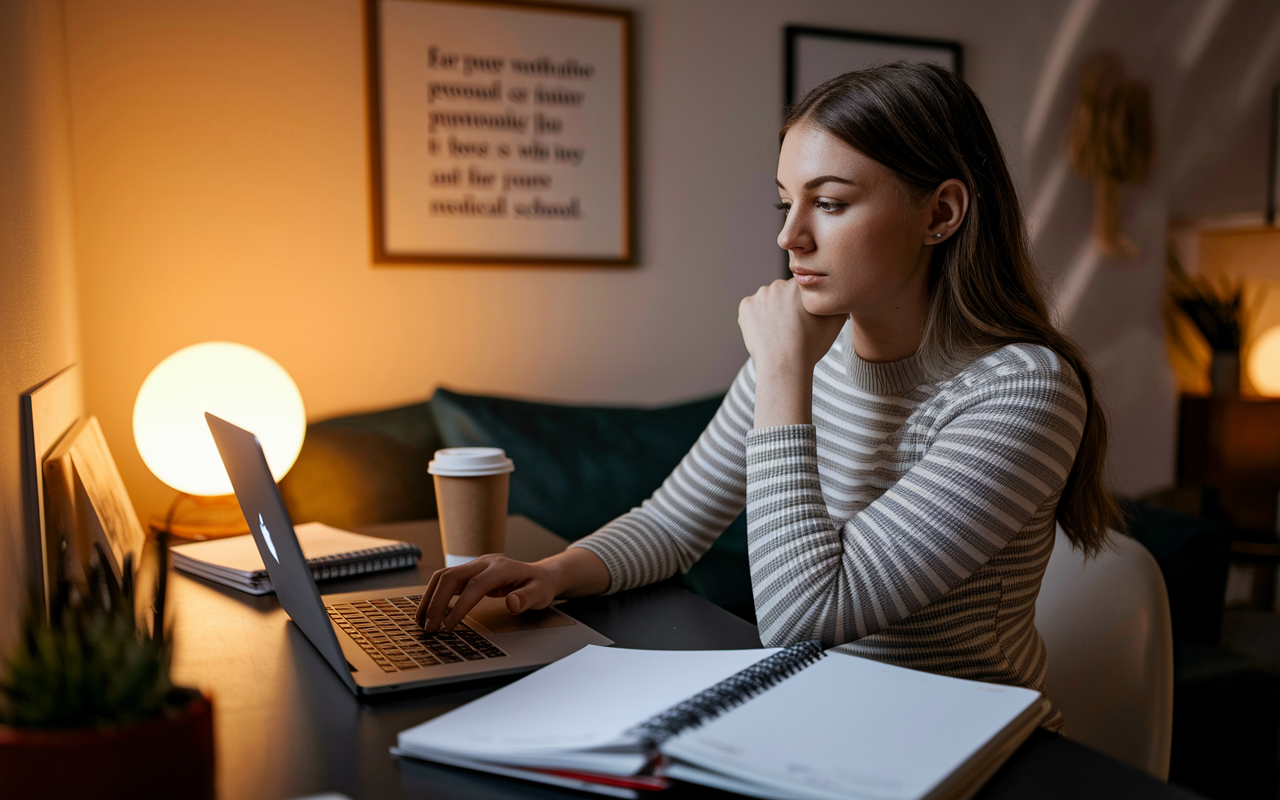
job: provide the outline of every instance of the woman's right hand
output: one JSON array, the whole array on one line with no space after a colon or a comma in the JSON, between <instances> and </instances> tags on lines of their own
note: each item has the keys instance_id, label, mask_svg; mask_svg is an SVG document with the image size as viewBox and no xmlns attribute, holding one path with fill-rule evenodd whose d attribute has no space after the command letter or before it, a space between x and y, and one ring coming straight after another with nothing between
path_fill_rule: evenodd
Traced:
<instances>
[{"instance_id":1,"label":"woman's right hand","mask_svg":"<svg viewBox=\"0 0 1280 800\"><path fill-rule=\"evenodd\" d=\"M487 554L460 566L438 570L432 576L419 604L416 619L426 632L449 631L484 597L505 597L507 610L514 615L528 610L547 608L558 596L578 596L601 593L608 589L610 578L607 568L597 555L580 548L573 549L535 563L526 563L495 554ZM449 608L455 596L458 600Z\"/></svg>"}]
</instances>

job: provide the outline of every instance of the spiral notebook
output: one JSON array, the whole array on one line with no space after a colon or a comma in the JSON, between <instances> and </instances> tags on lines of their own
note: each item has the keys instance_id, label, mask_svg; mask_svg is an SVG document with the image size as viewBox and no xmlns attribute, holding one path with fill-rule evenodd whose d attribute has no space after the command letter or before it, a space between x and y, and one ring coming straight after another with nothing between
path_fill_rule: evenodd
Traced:
<instances>
[{"instance_id":1,"label":"spiral notebook","mask_svg":"<svg viewBox=\"0 0 1280 800\"><path fill-rule=\"evenodd\" d=\"M421 556L421 550L412 543L363 535L314 522L295 526L295 532L313 576L317 581L413 566ZM171 549L175 568L255 595L272 593L273 587L253 537L245 535L179 545Z\"/></svg>"},{"instance_id":2,"label":"spiral notebook","mask_svg":"<svg viewBox=\"0 0 1280 800\"><path fill-rule=\"evenodd\" d=\"M843 654L825 654L815 641L783 649L724 651L650 651L590 646L484 697L399 734L394 754L632 799L678 779L762 798L785 800L832 800L851 797L884 800L958 800L971 796L1037 726L1044 715L1041 694L1031 690L934 675Z\"/></svg>"}]
</instances>

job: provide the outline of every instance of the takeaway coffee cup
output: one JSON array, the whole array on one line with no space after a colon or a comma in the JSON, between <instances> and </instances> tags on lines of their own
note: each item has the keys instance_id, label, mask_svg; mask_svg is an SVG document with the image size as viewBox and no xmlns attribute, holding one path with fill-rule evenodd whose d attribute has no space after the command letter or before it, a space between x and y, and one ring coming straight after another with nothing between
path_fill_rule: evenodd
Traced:
<instances>
[{"instance_id":1,"label":"takeaway coffee cup","mask_svg":"<svg viewBox=\"0 0 1280 800\"><path fill-rule=\"evenodd\" d=\"M433 476L446 566L451 567L464 564L483 554L504 552L510 474L514 468L513 463L500 448L469 447L438 450L428 466L429 473Z\"/></svg>"}]
</instances>

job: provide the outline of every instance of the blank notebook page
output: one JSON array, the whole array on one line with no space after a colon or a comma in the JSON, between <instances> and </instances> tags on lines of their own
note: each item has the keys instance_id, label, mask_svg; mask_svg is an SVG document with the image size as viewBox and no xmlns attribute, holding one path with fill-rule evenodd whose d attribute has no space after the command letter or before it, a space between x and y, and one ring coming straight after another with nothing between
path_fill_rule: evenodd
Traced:
<instances>
[{"instance_id":1,"label":"blank notebook page","mask_svg":"<svg viewBox=\"0 0 1280 800\"><path fill-rule=\"evenodd\" d=\"M840 654L831 654L724 715L663 744L663 752L707 768L814 798L843 797L914 798L923 796L1039 699L1041 694L1027 689L968 681L903 669Z\"/></svg>"},{"instance_id":2,"label":"blank notebook page","mask_svg":"<svg viewBox=\"0 0 1280 800\"><path fill-rule=\"evenodd\" d=\"M627 744L626 730L774 653L777 649L709 651L647 651L589 645L575 653L468 704L400 734L399 746L409 750L419 747L484 759Z\"/></svg>"}]
</instances>

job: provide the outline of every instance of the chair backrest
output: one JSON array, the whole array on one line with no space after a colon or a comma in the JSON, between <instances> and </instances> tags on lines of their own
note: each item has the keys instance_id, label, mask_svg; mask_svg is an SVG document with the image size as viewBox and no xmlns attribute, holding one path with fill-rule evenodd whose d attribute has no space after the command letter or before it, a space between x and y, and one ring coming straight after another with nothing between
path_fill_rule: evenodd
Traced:
<instances>
[{"instance_id":1,"label":"chair backrest","mask_svg":"<svg viewBox=\"0 0 1280 800\"><path fill-rule=\"evenodd\" d=\"M1158 564L1139 542L1113 532L1108 550L1088 562L1073 548L1059 526L1036 606L1036 624L1048 650L1047 694L1065 716L1065 735L1162 779L1167 779L1171 743L1173 678L1171 625L1166 590Z\"/></svg>"}]
</instances>

